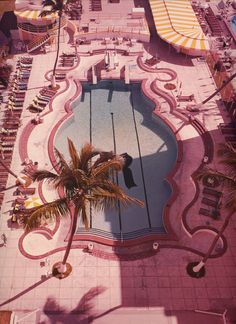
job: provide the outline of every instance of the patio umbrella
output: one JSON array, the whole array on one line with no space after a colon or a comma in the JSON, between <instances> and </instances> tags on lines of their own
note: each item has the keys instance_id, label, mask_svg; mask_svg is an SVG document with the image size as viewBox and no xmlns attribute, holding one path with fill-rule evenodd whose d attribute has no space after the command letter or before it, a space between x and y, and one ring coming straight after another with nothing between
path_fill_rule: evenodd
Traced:
<instances>
[{"instance_id":1,"label":"patio umbrella","mask_svg":"<svg viewBox=\"0 0 236 324\"><path fill-rule=\"evenodd\" d=\"M26 209L34 208L42 205L42 202L40 198L36 197L32 197L28 198L26 201L25 199L24 205Z\"/></svg>"}]
</instances>

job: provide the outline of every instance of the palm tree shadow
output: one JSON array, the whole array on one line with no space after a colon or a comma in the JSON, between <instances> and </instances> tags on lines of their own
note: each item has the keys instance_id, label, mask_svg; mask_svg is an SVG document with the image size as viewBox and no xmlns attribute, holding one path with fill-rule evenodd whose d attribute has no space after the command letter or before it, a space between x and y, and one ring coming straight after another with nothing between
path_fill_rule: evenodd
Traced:
<instances>
[{"instance_id":1,"label":"palm tree shadow","mask_svg":"<svg viewBox=\"0 0 236 324\"><path fill-rule=\"evenodd\" d=\"M101 315L97 315L95 308L94 299L99 295L103 293L107 289L102 286L98 286L92 288L88 290L88 292L84 294L74 309L69 312L66 307L60 306L57 302L54 297L48 297L43 309L43 312L46 316L48 318L40 322L40 324L44 324L48 323L52 324L56 324L60 322L62 324L71 324L69 323L78 324L85 324L90 323L96 318L100 317Z\"/></svg>"},{"instance_id":2,"label":"palm tree shadow","mask_svg":"<svg viewBox=\"0 0 236 324\"><path fill-rule=\"evenodd\" d=\"M4 306L17 299L21 297L33 289L39 286L40 285L53 277L52 275L47 275L49 276L43 276L42 275L41 280L40 280L27 288L24 290L20 292L11 298L5 301L0 304L0 307Z\"/></svg>"}]
</instances>

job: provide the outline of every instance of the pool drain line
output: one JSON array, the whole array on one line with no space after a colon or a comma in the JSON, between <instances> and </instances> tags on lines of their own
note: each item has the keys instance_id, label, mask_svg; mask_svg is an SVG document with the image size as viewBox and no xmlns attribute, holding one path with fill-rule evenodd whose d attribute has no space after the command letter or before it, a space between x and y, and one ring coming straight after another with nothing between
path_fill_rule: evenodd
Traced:
<instances>
[{"instance_id":1,"label":"pool drain line","mask_svg":"<svg viewBox=\"0 0 236 324\"><path fill-rule=\"evenodd\" d=\"M135 129L135 133L137 142L139 157L141 171L141 175L143 184L145 200L145 203L147 212L149 228L151 229L151 222L149 208L147 196L147 193L145 180L143 164L142 159L141 150L137 126L134 109L133 94L132 87L131 90L131 101L133 120Z\"/></svg>"},{"instance_id":2,"label":"pool drain line","mask_svg":"<svg viewBox=\"0 0 236 324\"><path fill-rule=\"evenodd\" d=\"M109 113L111 114L112 130L113 136L113 143L114 151L115 155L117 153L116 150L116 140L115 135L114 118L114 114L113 112ZM119 225L121 237L121 241L123 241L122 226L121 217L121 213L120 202L119 199L117 203L118 205L118 211L119 221ZM116 172L116 183L119 187L119 182L117 170Z\"/></svg>"}]
</instances>

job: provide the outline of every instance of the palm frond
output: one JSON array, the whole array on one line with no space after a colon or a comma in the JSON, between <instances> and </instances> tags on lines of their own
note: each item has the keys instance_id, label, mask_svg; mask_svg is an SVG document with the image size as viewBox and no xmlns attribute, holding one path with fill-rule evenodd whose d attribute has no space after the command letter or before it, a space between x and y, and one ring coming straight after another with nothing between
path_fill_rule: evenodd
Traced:
<instances>
[{"instance_id":1,"label":"palm frond","mask_svg":"<svg viewBox=\"0 0 236 324\"><path fill-rule=\"evenodd\" d=\"M84 205L82 202L81 207L81 211L80 209L83 224L84 224L86 230L88 230L88 217L86 209L86 205L84 201Z\"/></svg>"},{"instance_id":2,"label":"palm frond","mask_svg":"<svg viewBox=\"0 0 236 324\"><path fill-rule=\"evenodd\" d=\"M68 138L67 141L68 141L68 145L70 157L74 168L78 168L78 167L80 164L80 158L74 145L72 141Z\"/></svg>"},{"instance_id":3,"label":"palm frond","mask_svg":"<svg viewBox=\"0 0 236 324\"><path fill-rule=\"evenodd\" d=\"M59 167L60 171L65 170L63 169L69 170L70 168L70 167L66 161L63 155L58 149L54 148L55 155L57 160L57 164Z\"/></svg>"},{"instance_id":4,"label":"palm frond","mask_svg":"<svg viewBox=\"0 0 236 324\"><path fill-rule=\"evenodd\" d=\"M136 198L130 196L125 193L122 188L117 185L113 184L110 188L110 191L109 189L105 189L99 188L93 190L91 196L92 198L87 200L91 200L91 201L94 206L99 209L103 209L105 207L109 208L113 208L117 203L118 200L122 205L127 206L131 204L136 204L143 207L144 203L140 200Z\"/></svg>"},{"instance_id":5,"label":"palm frond","mask_svg":"<svg viewBox=\"0 0 236 324\"><path fill-rule=\"evenodd\" d=\"M45 179L50 182L51 181L56 181L54 180L58 178L58 175L52 172L45 170L38 170L34 172L33 173L31 176L34 182L35 181L40 181Z\"/></svg>"},{"instance_id":6,"label":"palm frond","mask_svg":"<svg viewBox=\"0 0 236 324\"><path fill-rule=\"evenodd\" d=\"M47 203L41 206L34 208L32 213L28 219L27 220L25 226L26 231L39 227L39 226L43 224L41 223L47 221L51 222L55 221L56 218L64 216L70 211L67 198L63 198Z\"/></svg>"},{"instance_id":7,"label":"palm frond","mask_svg":"<svg viewBox=\"0 0 236 324\"><path fill-rule=\"evenodd\" d=\"M99 154L99 151L94 149L94 148L91 144L87 143L81 148L80 153L80 163L79 168L85 171L86 173L91 168L91 164L89 163L92 159L92 158L98 154Z\"/></svg>"},{"instance_id":8,"label":"palm frond","mask_svg":"<svg viewBox=\"0 0 236 324\"><path fill-rule=\"evenodd\" d=\"M119 159L115 158L114 159L104 162L103 163L98 165L98 166L94 168L92 166L91 170L94 177L98 177L101 175L106 174L110 173L108 172L112 170L119 171L121 171L123 166L122 162Z\"/></svg>"}]
</instances>

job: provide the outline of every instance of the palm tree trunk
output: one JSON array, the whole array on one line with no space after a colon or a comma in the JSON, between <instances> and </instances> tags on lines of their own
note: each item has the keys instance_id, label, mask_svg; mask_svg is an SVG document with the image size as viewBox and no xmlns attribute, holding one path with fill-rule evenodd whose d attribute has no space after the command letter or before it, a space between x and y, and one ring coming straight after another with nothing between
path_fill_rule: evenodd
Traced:
<instances>
[{"instance_id":1,"label":"palm tree trunk","mask_svg":"<svg viewBox=\"0 0 236 324\"><path fill-rule=\"evenodd\" d=\"M60 42L60 35L61 25L61 21L62 13L57 14L59 15L59 21L57 39L57 50L56 57L53 69L52 78L52 87L55 88L56 86L56 69L59 56Z\"/></svg>"},{"instance_id":2,"label":"palm tree trunk","mask_svg":"<svg viewBox=\"0 0 236 324\"><path fill-rule=\"evenodd\" d=\"M222 84L220 88L215 91L215 92L202 102L202 104L204 104L208 102L210 100L218 93L230 82L236 77L236 73L234 73L226 82Z\"/></svg>"},{"instance_id":3,"label":"palm tree trunk","mask_svg":"<svg viewBox=\"0 0 236 324\"><path fill-rule=\"evenodd\" d=\"M77 206L75 206L73 213L72 220L72 224L70 234L68 241L68 242L65 253L63 259L62 263L63 267L65 265L69 255L71 247L73 240L74 235L77 227L77 222L79 210L79 207Z\"/></svg>"},{"instance_id":4,"label":"palm tree trunk","mask_svg":"<svg viewBox=\"0 0 236 324\"><path fill-rule=\"evenodd\" d=\"M222 227L219 231L217 235L215 237L212 243L207 252L203 258L193 269L194 272L199 272L203 266L204 266L214 249L217 242L222 235L225 230L227 227L229 223L230 219L235 212L236 211L231 211L227 216L225 219L224 223Z\"/></svg>"}]
</instances>

